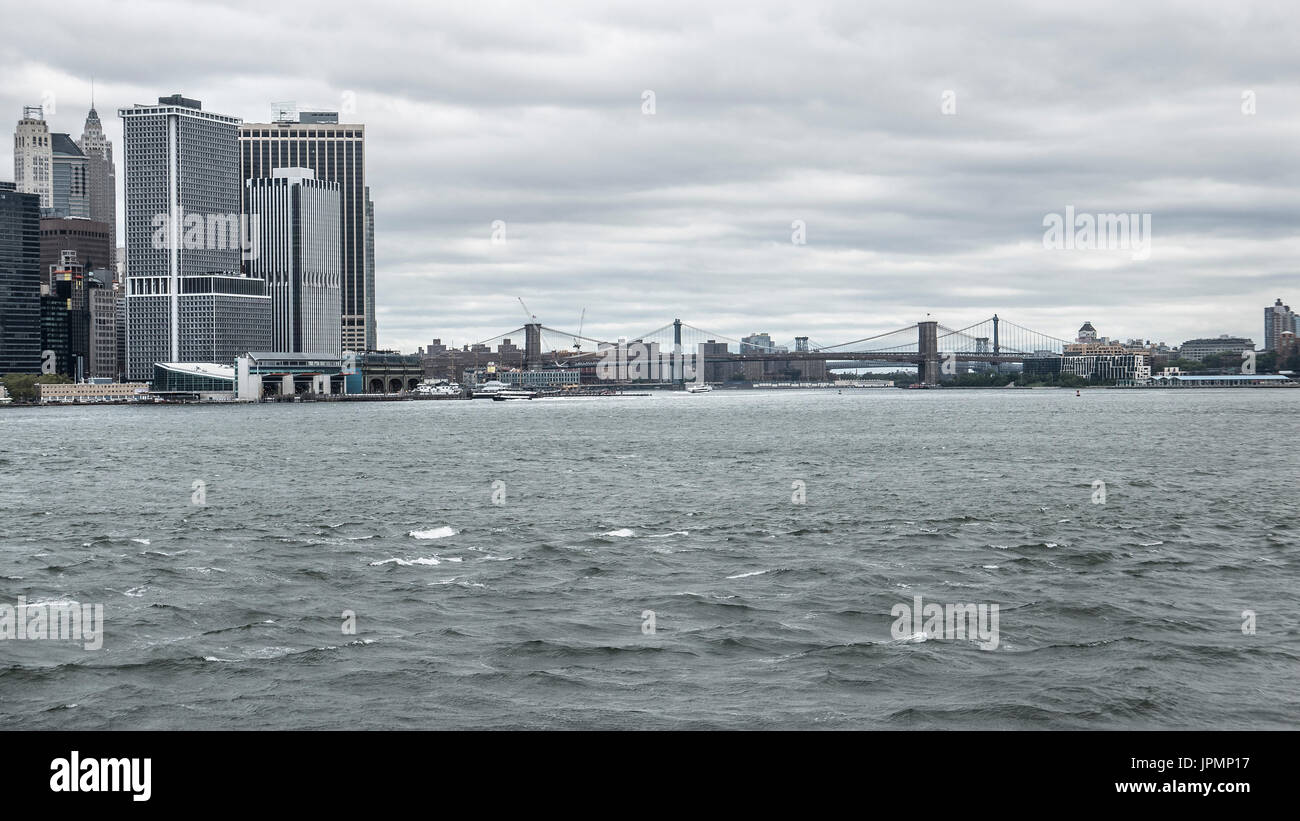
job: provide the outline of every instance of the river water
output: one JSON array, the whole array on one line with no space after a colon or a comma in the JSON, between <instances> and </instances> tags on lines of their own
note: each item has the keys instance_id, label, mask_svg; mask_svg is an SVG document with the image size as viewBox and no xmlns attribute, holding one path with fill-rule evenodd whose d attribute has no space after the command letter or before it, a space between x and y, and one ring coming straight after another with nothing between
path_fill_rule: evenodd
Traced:
<instances>
[{"instance_id":1,"label":"river water","mask_svg":"<svg viewBox=\"0 0 1300 821\"><path fill-rule=\"evenodd\" d=\"M419 402L3 409L0 413L0 603L103 605L102 647L75 640L0 639L0 725L30 728L1286 728L1300 719L1300 556L1296 529L1300 391L858 390L843 392L743 392L527 402ZM997 606L996 643L895 615L921 604Z\"/></svg>"}]
</instances>

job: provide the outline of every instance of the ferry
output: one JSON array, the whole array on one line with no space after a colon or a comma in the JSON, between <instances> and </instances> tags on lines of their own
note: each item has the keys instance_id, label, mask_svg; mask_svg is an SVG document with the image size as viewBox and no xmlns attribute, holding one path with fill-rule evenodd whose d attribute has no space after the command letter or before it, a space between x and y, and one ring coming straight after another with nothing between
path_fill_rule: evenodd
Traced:
<instances>
[{"instance_id":1,"label":"ferry","mask_svg":"<svg viewBox=\"0 0 1300 821\"><path fill-rule=\"evenodd\" d=\"M423 382L414 389L413 393L422 396L453 397L458 397L464 395L464 391L460 384L444 381L436 382L429 380Z\"/></svg>"},{"instance_id":2,"label":"ferry","mask_svg":"<svg viewBox=\"0 0 1300 821\"><path fill-rule=\"evenodd\" d=\"M535 392L512 387L498 380L491 380L477 385L473 390L472 395L473 399L492 399L498 401L503 401L517 399L533 399L537 394Z\"/></svg>"},{"instance_id":3,"label":"ferry","mask_svg":"<svg viewBox=\"0 0 1300 821\"><path fill-rule=\"evenodd\" d=\"M705 393L710 392L714 389L710 385L703 383L698 383L688 386L686 389L688 393Z\"/></svg>"}]
</instances>

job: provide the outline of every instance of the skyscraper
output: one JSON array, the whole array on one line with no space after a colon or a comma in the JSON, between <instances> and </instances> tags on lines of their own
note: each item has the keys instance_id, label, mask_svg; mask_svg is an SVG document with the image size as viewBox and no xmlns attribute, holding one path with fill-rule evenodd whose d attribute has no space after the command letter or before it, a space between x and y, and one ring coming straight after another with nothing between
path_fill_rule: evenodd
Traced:
<instances>
[{"instance_id":1,"label":"skyscraper","mask_svg":"<svg viewBox=\"0 0 1300 821\"><path fill-rule=\"evenodd\" d=\"M338 183L340 192L341 342L342 349L360 351L374 349L375 331L373 267L369 262L372 231L367 228L367 219L372 210L368 205L365 171L365 126L358 124L339 124L337 112L306 112L291 121L288 116L271 123L244 123L240 128L241 178L245 180L269 178L275 168L305 168L313 171L317 180ZM245 200L243 213L250 213Z\"/></svg>"},{"instance_id":2,"label":"skyscraper","mask_svg":"<svg viewBox=\"0 0 1300 821\"><path fill-rule=\"evenodd\" d=\"M239 119L202 110L200 102L177 94L159 98L157 105L138 105L118 111L124 122L125 182L125 216L127 267L127 378L145 380L153 378L154 362L207 362L232 365L239 354L252 350L266 350L270 342L270 301L264 280L243 274L241 256L248 238L241 225L238 141Z\"/></svg>"},{"instance_id":3,"label":"skyscraper","mask_svg":"<svg viewBox=\"0 0 1300 821\"><path fill-rule=\"evenodd\" d=\"M89 218L90 208L86 157L67 133L52 133L51 138L52 162L52 207L45 216Z\"/></svg>"},{"instance_id":4,"label":"skyscraper","mask_svg":"<svg viewBox=\"0 0 1300 821\"><path fill-rule=\"evenodd\" d=\"M90 287L83 265L79 262L75 251L65 251L59 263L51 266L49 294L41 296L42 349L54 352L55 372L79 380L90 375L91 341L91 324Z\"/></svg>"},{"instance_id":5,"label":"skyscraper","mask_svg":"<svg viewBox=\"0 0 1300 821\"><path fill-rule=\"evenodd\" d=\"M1264 340L1263 345L1264 350L1277 351L1282 332L1295 332L1297 328L1297 315L1291 311L1289 305L1284 305L1279 297L1273 305L1265 308Z\"/></svg>"},{"instance_id":6,"label":"skyscraper","mask_svg":"<svg viewBox=\"0 0 1300 821\"><path fill-rule=\"evenodd\" d=\"M377 341L377 325L375 315L376 304L375 291L374 214L373 202L370 197L370 188L366 185L365 192L366 214L366 270L365 311L366 322L365 341L365 350L370 351L378 350Z\"/></svg>"},{"instance_id":7,"label":"skyscraper","mask_svg":"<svg viewBox=\"0 0 1300 821\"><path fill-rule=\"evenodd\" d=\"M318 180L309 168L274 169L271 177L245 181L248 217L257 228L259 253L248 262L251 273L266 280L272 303L272 350L279 352L303 352L339 355L341 343L341 289L339 183Z\"/></svg>"},{"instance_id":8,"label":"skyscraper","mask_svg":"<svg viewBox=\"0 0 1300 821\"><path fill-rule=\"evenodd\" d=\"M41 359L39 242L40 194L18 192L14 183L0 183L0 373L40 373Z\"/></svg>"},{"instance_id":9,"label":"skyscraper","mask_svg":"<svg viewBox=\"0 0 1300 821\"><path fill-rule=\"evenodd\" d=\"M89 356L86 377L116 379L119 373L117 336L118 332L117 314L118 296L111 283L91 273L87 279L89 303ZM102 270L100 274L108 273Z\"/></svg>"},{"instance_id":10,"label":"skyscraper","mask_svg":"<svg viewBox=\"0 0 1300 821\"><path fill-rule=\"evenodd\" d=\"M82 136L76 143L86 158L87 182L90 219L107 224L109 229L109 240L114 259L109 262L115 262L117 241L116 226L116 204L115 169L112 143L105 137L99 117L92 103L84 124Z\"/></svg>"},{"instance_id":11,"label":"skyscraper","mask_svg":"<svg viewBox=\"0 0 1300 821\"><path fill-rule=\"evenodd\" d=\"M53 163L51 136L40 106L26 106L15 132L14 147L15 186L18 193L33 193L39 195L39 208L46 212L53 208L53 189L52 185Z\"/></svg>"}]
</instances>

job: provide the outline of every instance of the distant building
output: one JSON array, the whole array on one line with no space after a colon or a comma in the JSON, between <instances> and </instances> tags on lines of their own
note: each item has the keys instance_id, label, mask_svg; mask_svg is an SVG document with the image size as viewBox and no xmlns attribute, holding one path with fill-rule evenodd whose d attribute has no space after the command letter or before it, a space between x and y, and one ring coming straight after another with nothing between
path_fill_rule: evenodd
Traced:
<instances>
[{"instance_id":1,"label":"distant building","mask_svg":"<svg viewBox=\"0 0 1300 821\"><path fill-rule=\"evenodd\" d=\"M248 216L257 225L259 252L247 263L254 276L266 280L272 308L272 349L286 351L306 351L339 355L341 348L341 288L339 183L316 179L310 168L274 169L270 177L245 181Z\"/></svg>"},{"instance_id":2,"label":"distant building","mask_svg":"<svg viewBox=\"0 0 1300 821\"><path fill-rule=\"evenodd\" d=\"M147 399L149 387L146 383L86 383L36 384L37 394L41 403L79 403L121 401L139 401Z\"/></svg>"},{"instance_id":3,"label":"distant building","mask_svg":"<svg viewBox=\"0 0 1300 821\"><path fill-rule=\"evenodd\" d=\"M85 155L67 133L53 133L51 137L52 161L52 207L46 216L90 218L90 204L87 160Z\"/></svg>"},{"instance_id":4,"label":"distant building","mask_svg":"<svg viewBox=\"0 0 1300 821\"><path fill-rule=\"evenodd\" d=\"M118 291L112 286L108 271L102 271L88 273L89 323L89 336L87 378L116 380L120 374L118 339L118 306L120 301Z\"/></svg>"},{"instance_id":5,"label":"distant building","mask_svg":"<svg viewBox=\"0 0 1300 821\"><path fill-rule=\"evenodd\" d=\"M1037 355L1030 357L1026 357L1023 363L1022 372L1027 376L1038 376L1056 378L1061 374L1063 357L1053 355L1048 352L1042 352L1046 355Z\"/></svg>"},{"instance_id":6,"label":"distant building","mask_svg":"<svg viewBox=\"0 0 1300 821\"><path fill-rule=\"evenodd\" d=\"M397 393L415 389L424 378L423 364L419 354L402 354L394 351L363 352L356 355L354 372L347 374L347 393Z\"/></svg>"},{"instance_id":7,"label":"distant building","mask_svg":"<svg viewBox=\"0 0 1300 821\"><path fill-rule=\"evenodd\" d=\"M39 373L41 368L41 272L39 266L39 251L40 195L35 193L19 193L14 183L0 183L0 373Z\"/></svg>"},{"instance_id":8,"label":"distant building","mask_svg":"<svg viewBox=\"0 0 1300 821\"><path fill-rule=\"evenodd\" d=\"M1098 341L1096 330L1090 321L1086 321L1079 329L1076 341L1081 344L1094 343Z\"/></svg>"},{"instance_id":9,"label":"distant building","mask_svg":"<svg viewBox=\"0 0 1300 821\"><path fill-rule=\"evenodd\" d=\"M235 370L237 397L241 400L256 400L266 397L305 394L337 394L346 393L350 357L307 352L268 352L254 351L238 358Z\"/></svg>"},{"instance_id":10,"label":"distant building","mask_svg":"<svg viewBox=\"0 0 1300 821\"><path fill-rule=\"evenodd\" d=\"M111 269L114 256L110 225L106 223L84 218L62 217L43 217L40 222L40 261L43 284L48 286L50 266L59 264L65 251L75 251L78 262L87 270Z\"/></svg>"},{"instance_id":11,"label":"distant building","mask_svg":"<svg viewBox=\"0 0 1300 821\"><path fill-rule=\"evenodd\" d=\"M1276 351L1280 340L1280 335L1285 331L1296 333L1300 332L1300 315L1295 314L1288 305L1283 304L1279 297L1273 305L1265 308L1264 339L1264 350Z\"/></svg>"},{"instance_id":12,"label":"distant building","mask_svg":"<svg viewBox=\"0 0 1300 821\"><path fill-rule=\"evenodd\" d=\"M1296 382L1281 374L1243 374L1239 373L1219 374L1199 374L1163 373L1146 379L1139 379L1131 386L1146 387L1220 388L1225 387L1294 387Z\"/></svg>"},{"instance_id":13,"label":"distant building","mask_svg":"<svg viewBox=\"0 0 1300 821\"><path fill-rule=\"evenodd\" d=\"M1073 375L1096 381L1125 380L1136 380L1141 381L1150 378L1151 370L1147 357L1139 354L1098 355L1089 354L1060 357L1060 373ZM1026 371L1029 372L1029 362L1026 361Z\"/></svg>"},{"instance_id":14,"label":"distant building","mask_svg":"<svg viewBox=\"0 0 1300 821\"><path fill-rule=\"evenodd\" d=\"M17 192L37 194L39 198L38 214L53 210L53 159L51 134L44 119L42 106L26 106L16 128L14 142L14 162L15 184Z\"/></svg>"},{"instance_id":15,"label":"distant building","mask_svg":"<svg viewBox=\"0 0 1300 821\"><path fill-rule=\"evenodd\" d=\"M109 243L110 259L104 267L115 268L117 243L116 176L112 142L105 137L100 119L92 101L81 135L76 144L86 157L86 176L90 219L106 225ZM99 261L86 258L89 269L101 267Z\"/></svg>"},{"instance_id":16,"label":"distant building","mask_svg":"<svg viewBox=\"0 0 1300 821\"><path fill-rule=\"evenodd\" d=\"M373 214L366 186L365 159L365 126L361 124L339 124L335 112L305 112L292 122L292 105L277 106L284 113L271 123L243 123L239 129L240 175L242 180L270 178L275 168L307 168L313 171L317 180L338 183L340 200L341 346L343 350L362 351L375 349L374 269L372 264L373 230L368 226ZM251 212L245 200L244 213Z\"/></svg>"},{"instance_id":17,"label":"distant building","mask_svg":"<svg viewBox=\"0 0 1300 821\"><path fill-rule=\"evenodd\" d=\"M1181 344L1179 358L1196 361L1202 361L1208 356L1212 355L1227 354L1233 357L1240 357L1243 352L1255 350L1254 340L1224 335L1216 338L1202 338L1187 340Z\"/></svg>"},{"instance_id":18,"label":"distant building","mask_svg":"<svg viewBox=\"0 0 1300 821\"><path fill-rule=\"evenodd\" d=\"M239 176L239 119L202 110L201 102L176 94L159 98L156 105L139 105L118 110L123 120L125 162L127 278L126 283L127 377L139 381L155 376L154 363L215 363L232 367L238 354L271 347L271 310L265 281L242 272L241 186Z\"/></svg>"},{"instance_id":19,"label":"distant building","mask_svg":"<svg viewBox=\"0 0 1300 821\"><path fill-rule=\"evenodd\" d=\"M1127 347L1119 343L1106 341L1093 341L1087 342L1066 343L1063 347L1064 356L1104 355L1109 356L1116 356L1130 353Z\"/></svg>"},{"instance_id":20,"label":"distant building","mask_svg":"<svg viewBox=\"0 0 1300 821\"><path fill-rule=\"evenodd\" d=\"M159 362L154 364L150 392L166 398L180 398L232 400L236 397L236 371L234 366L217 363L193 362L176 363L170 362Z\"/></svg>"},{"instance_id":21,"label":"distant building","mask_svg":"<svg viewBox=\"0 0 1300 821\"><path fill-rule=\"evenodd\" d=\"M90 291L99 285L98 280L89 280L74 251L65 251L60 262L51 267L48 294L42 296L41 304L42 349L54 353L55 372L80 381L91 376L91 340L92 332Z\"/></svg>"},{"instance_id":22,"label":"distant building","mask_svg":"<svg viewBox=\"0 0 1300 821\"><path fill-rule=\"evenodd\" d=\"M769 334L765 333L757 333L741 338L740 354L753 353L772 353L775 346Z\"/></svg>"}]
</instances>

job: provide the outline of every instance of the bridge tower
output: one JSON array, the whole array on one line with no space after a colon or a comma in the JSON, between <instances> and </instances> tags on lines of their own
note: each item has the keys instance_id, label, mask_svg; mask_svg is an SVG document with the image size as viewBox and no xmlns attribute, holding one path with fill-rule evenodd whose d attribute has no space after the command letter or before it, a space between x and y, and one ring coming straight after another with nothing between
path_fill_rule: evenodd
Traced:
<instances>
[{"instance_id":1,"label":"bridge tower","mask_svg":"<svg viewBox=\"0 0 1300 821\"><path fill-rule=\"evenodd\" d=\"M538 323L529 323L524 326L525 334L525 341L523 370L535 370L540 368L542 364L541 349L541 333L542 325Z\"/></svg>"},{"instance_id":2,"label":"bridge tower","mask_svg":"<svg viewBox=\"0 0 1300 821\"><path fill-rule=\"evenodd\" d=\"M999 318L995 313L992 318L993 328L993 353L996 355L1000 353L999 330Z\"/></svg>"},{"instance_id":3,"label":"bridge tower","mask_svg":"<svg viewBox=\"0 0 1300 821\"><path fill-rule=\"evenodd\" d=\"M673 383L680 384L684 383L684 368L681 367L682 363L682 352L681 340L682 322L679 318L675 318L673 323L674 327L673 370Z\"/></svg>"},{"instance_id":4,"label":"bridge tower","mask_svg":"<svg viewBox=\"0 0 1300 821\"><path fill-rule=\"evenodd\" d=\"M918 379L922 384L934 385L939 383L939 362L937 338L937 321L927 320L918 323Z\"/></svg>"}]
</instances>

